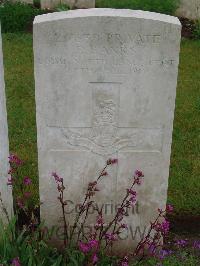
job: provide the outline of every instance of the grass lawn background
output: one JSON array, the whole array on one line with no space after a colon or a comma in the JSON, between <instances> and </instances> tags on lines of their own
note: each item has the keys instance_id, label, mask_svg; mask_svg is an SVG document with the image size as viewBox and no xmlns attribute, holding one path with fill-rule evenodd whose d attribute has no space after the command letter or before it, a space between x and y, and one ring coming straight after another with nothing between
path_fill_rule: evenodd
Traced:
<instances>
[{"instance_id":1,"label":"grass lawn background","mask_svg":"<svg viewBox=\"0 0 200 266\"><path fill-rule=\"evenodd\" d=\"M195 215L200 214L200 41L182 40L181 49L176 106L171 162L169 185L168 201L174 205L177 213L191 213ZM33 178L35 198L37 201L38 195L38 182L37 159L36 133L35 110L34 87L33 65L32 34L3 34L3 41L5 73L7 102L10 146L10 151L17 154L26 161L26 166L24 169L24 175L28 175Z\"/></svg>"},{"instance_id":2,"label":"grass lawn background","mask_svg":"<svg viewBox=\"0 0 200 266\"><path fill-rule=\"evenodd\" d=\"M175 11L179 5L176 3L180 0L163 0L165 1L157 0L96 0L95 3L96 8L115 8L124 9L122 8L129 9L134 9L139 10L150 11L167 14L174 14Z\"/></svg>"}]
</instances>

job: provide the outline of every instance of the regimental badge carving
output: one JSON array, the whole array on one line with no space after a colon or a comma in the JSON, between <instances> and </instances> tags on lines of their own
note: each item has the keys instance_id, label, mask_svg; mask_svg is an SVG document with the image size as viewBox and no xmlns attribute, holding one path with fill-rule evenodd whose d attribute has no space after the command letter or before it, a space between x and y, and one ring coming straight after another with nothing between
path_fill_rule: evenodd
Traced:
<instances>
[{"instance_id":1,"label":"regimental badge carving","mask_svg":"<svg viewBox=\"0 0 200 266\"><path fill-rule=\"evenodd\" d=\"M115 84L104 86L107 84L97 85L93 84L92 95L93 104L92 117L92 126L89 128L61 128L62 132L68 144L72 146L78 146L97 154L104 156L112 155L120 151L161 151L162 147L162 134L163 130L161 127L155 128L123 128L119 126L119 117L120 95L120 84Z\"/></svg>"}]
</instances>

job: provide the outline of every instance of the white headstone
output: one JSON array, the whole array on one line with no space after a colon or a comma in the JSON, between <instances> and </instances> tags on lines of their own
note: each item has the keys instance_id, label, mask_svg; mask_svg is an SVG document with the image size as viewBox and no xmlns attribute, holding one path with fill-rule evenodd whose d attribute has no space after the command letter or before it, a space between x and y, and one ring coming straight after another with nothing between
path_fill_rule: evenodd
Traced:
<instances>
[{"instance_id":1,"label":"white headstone","mask_svg":"<svg viewBox=\"0 0 200 266\"><path fill-rule=\"evenodd\" d=\"M0 31L0 190L2 201L0 201L0 219L3 219L3 221L6 221L6 217L4 212L1 208L6 207L9 216L11 215L13 202L12 201L12 192L11 188L7 186L8 176L8 169L9 171L8 162L9 150L8 137L7 116L6 107L5 90L4 77L3 58L2 47L1 28ZM3 201L3 207L2 204Z\"/></svg>"},{"instance_id":2,"label":"white headstone","mask_svg":"<svg viewBox=\"0 0 200 266\"><path fill-rule=\"evenodd\" d=\"M115 206L120 203L127 188L131 183L134 170L141 169L145 175L145 181L139 190L139 201L137 211L129 216L126 221L129 225L128 237L122 247L127 248L140 239L142 233L151 220L155 217L158 208L162 208L166 205L175 101L178 68L181 25L177 18L159 14L139 11L103 9L90 9L48 14L36 17L34 23L34 44L37 121L39 164L41 207L41 218L45 220L49 226L58 225L61 212L57 198L55 183L50 172L55 171L63 177L66 188L65 197L70 200L69 205L71 218L76 212L75 207L83 198L88 182L94 180L107 159L111 157L119 159L119 163L109 169L109 175L100 182L100 191L97 195L97 201L100 207L104 204L105 218L111 218L114 214Z\"/></svg>"},{"instance_id":3,"label":"white headstone","mask_svg":"<svg viewBox=\"0 0 200 266\"><path fill-rule=\"evenodd\" d=\"M181 0L180 2L180 6L176 12L176 15L190 19L200 19L200 0Z\"/></svg>"},{"instance_id":4,"label":"white headstone","mask_svg":"<svg viewBox=\"0 0 200 266\"><path fill-rule=\"evenodd\" d=\"M20 2L33 5L34 1L32 0L11 0L14 2Z\"/></svg>"},{"instance_id":5,"label":"white headstone","mask_svg":"<svg viewBox=\"0 0 200 266\"><path fill-rule=\"evenodd\" d=\"M61 0L63 1L57 0L42 0L40 1L41 5L41 8L44 9L52 9L56 7L57 6L62 3L62 4L66 4L71 8L75 9L86 8L94 8L95 6L95 0Z\"/></svg>"}]
</instances>

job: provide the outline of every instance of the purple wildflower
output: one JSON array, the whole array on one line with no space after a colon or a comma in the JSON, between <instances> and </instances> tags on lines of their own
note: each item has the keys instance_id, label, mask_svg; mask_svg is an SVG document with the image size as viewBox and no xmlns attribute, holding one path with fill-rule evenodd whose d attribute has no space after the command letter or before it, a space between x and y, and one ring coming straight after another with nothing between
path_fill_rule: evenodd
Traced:
<instances>
[{"instance_id":1,"label":"purple wildflower","mask_svg":"<svg viewBox=\"0 0 200 266\"><path fill-rule=\"evenodd\" d=\"M80 250L84 253L88 253L91 249L91 247L86 243L84 243L81 241L80 240L78 245Z\"/></svg>"},{"instance_id":2,"label":"purple wildflower","mask_svg":"<svg viewBox=\"0 0 200 266\"><path fill-rule=\"evenodd\" d=\"M162 249L164 250L160 250L158 255L159 259L163 260L164 259L168 256L170 256L173 252L170 250L166 250Z\"/></svg>"},{"instance_id":3,"label":"purple wildflower","mask_svg":"<svg viewBox=\"0 0 200 266\"><path fill-rule=\"evenodd\" d=\"M136 202L137 201L135 197L131 197L129 201L130 201L131 205L134 206Z\"/></svg>"},{"instance_id":4,"label":"purple wildflower","mask_svg":"<svg viewBox=\"0 0 200 266\"><path fill-rule=\"evenodd\" d=\"M128 229L128 225L126 224L121 224L121 228L126 229Z\"/></svg>"},{"instance_id":5,"label":"purple wildflower","mask_svg":"<svg viewBox=\"0 0 200 266\"><path fill-rule=\"evenodd\" d=\"M176 245L179 247L185 247L187 245L188 241L186 240L180 239L176 241Z\"/></svg>"},{"instance_id":6,"label":"purple wildflower","mask_svg":"<svg viewBox=\"0 0 200 266\"><path fill-rule=\"evenodd\" d=\"M88 243L89 247L92 249L93 248L97 249L99 244L99 242L97 240L93 239L91 239Z\"/></svg>"},{"instance_id":7,"label":"purple wildflower","mask_svg":"<svg viewBox=\"0 0 200 266\"><path fill-rule=\"evenodd\" d=\"M195 242L194 240L193 247L193 248L198 249L200 249L200 240L196 240Z\"/></svg>"},{"instance_id":8,"label":"purple wildflower","mask_svg":"<svg viewBox=\"0 0 200 266\"><path fill-rule=\"evenodd\" d=\"M122 261L121 266L128 266L129 265L128 262L124 261Z\"/></svg>"},{"instance_id":9,"label":"purple wildflower","mask_svg":"<svg viewBox=\"0 0 200 266\"><path fill-rule=\"evenodd\" d=\"M101 176L107 176L108 174L108 172L107 171L103 171L101 174Z\"/></svg>"},{"instance_id":10,"label":"purple wildflower","mask_svg":"<svg viewBox=\"0 0 200 266\"><path fill-rule=\"evenodd\" d=\"M136 178L139 177L137 178L144 177L144 175L142 171L138 170L137 169L134 173L134 175Z\"/></svg>"},{"instance_id":11,"label":"purple wildflower","mask_svg":"<svg viewBox=\"0 0 200 266\"><path fill-rule=\"evenodd\" d=\"M156 245L152 242L153 243L149 244L149 249L148 247L149 253L153 256L154 256L157 250Z\"/></svg>"},{"instance_id":12,"label":"purple wildflower","mask_svg":"<svg viewBox=\"0 0 200 266\"><path fill-rule=\"evenodd\" d=\"M14 154L10 154L9 158L8 156L9 160L9 163L13 163L18 166L21 166L23 163L21 159L16 155Z\"/></svg>"},{"instance_id":13,"label":"purple wildflower","mask_svg":"<svg viewBox=\"0 0 200 266\"><path fill-rule=\"evenodd\" d=\"M160 230L161 230L163 234L167 234L169 232L170 224L168 220L167 222L166 218L160 225Z\"/></svg>"},{"instance_id":14,"label":"purple wildflower","mask_svg":"<svg viewBox=\"0 0 200 266\"><path fill-rule=\"evenodd\" d=\"M94 266L98 261L99 260L96 253L95 252L92 256L92 262Z\"/></svg>"},{"instance_id":15,"label":"purple wildflower","mask_svg":"<svg viewBox=\"0 0 200 266\"><path fill-rule=\"evenodd\" d=\"M127 189L127 192L132 195L136 197L137 195L136 191L135 191L131 189Z\"/></svg>"},{"instance_id":16,"label":"purple wildflower","mask_svg":"<svg viewBox=\"0 0 200 266\"><path fill-rule=\"evenodd\" d=\"M56 172L52 172L52 175L57 183L60 182L64 181L63 180L63 178L59 177Z\"/></svg>"},{"instance_id":17,"label":"purple wildflower","mask_svg":"<svg viewBox=\"0 0 200 266\"><path fill-rule=\"evenodd\" d=\"M104 223L104 221L102 215L99 215L97 218L97 222L99 225L103 225Z\"/></svg>"},{"instance_id":18,"label":"purple wildflower","mask_svg":"<svg viewBox=\"0 0 200 266\"><path fill-rule=\"evenodd\" d=\"M113 164L117 164L118 163L118 159L108 159L107 161L107 165Z\"/></svg>"},{"instance_id":19,"label":"purple wildflower","mask_svg":"<svg viewBox=\"0 0 200 266\"><path fill-rule=\"evenodd\" d=\"M158 208L158 211L161 215L164 211L162 209Z\"/></svg>"},{"instance_id":20,"label":"purple wildflower","mask_svg":"<svg viewBox=\"0 0 200 266\"><path fill-rule=\"evenodd\" d=\"M167 204L166 207L166 211L168 212L172 212L174 208L173 207L171 204Z\"/></svg>"},{"instance_id":21,"label":"purple wildflower","mask_svg":"<svg viewBox=\"0 0 200 266\"><path fill-rule=\"evenodd\" d=\"M20 262L19 257L17 257L12 260L12 264L10 265L17 266L21 266Z\"/></svg>"},{"instance_id":22,"label":"purple wildflower","mask_svg":"<svg viewBox=\"0 0 200 266\"><path fill-rule=\"evenodd\" d=\"M25 176L23 180L24 185L30 185L32 182L32 180L27 176Z\"/></svg>"},{"instance_id":23,"label":"purple wildflower","mask_svg":"<svg viewBox=\"0 0 200 266\"><path fill-rule=\"evenodd\" d=\"M160 232L165 235L169 232L170 223L165 218L164 221L161 223L157 222L156 224L152 224L153 228L158 232Z\"/></svg>"},{"instance_id":24,"label":"purple wildflower","mask_svg":"<svg viewBox=\"0 0 200 266\"><path fill-rule=\"evenodd\" d=\"M109 240L110 241L116 241L117 240L117 236L115 234L111 233L106 233L105 235L105 239Z\"/></svg>"},{"instance_id":25,"label":"purple wildflower","mask_svg":"<svg viewBox=\"0 0 200 266\"><path fill-rule=\"evenodd\" d=\"M128 262L128 257L126 255L122 260L120 265L123 266L128 266L129 265Z\"/></svg>"},{"instance_id":26,"label":"purple wildflower","mask_svg":"<svg viewBox=\"0 0 200 266\"><path fill-rule=\"evenodd\" d=\"M97 240L93 239L92 239L87 243L85 243L81 241L79 241L79 248L83 253L87 253L91 251L93 249L97 250L96 249L98 248L99 242Z\"/></svg>"},{"instance_id":27,"label":"purple wildflower","mask_svg":"<svg viewBox=\"0 0 200 266\"><path fill-rule=\"evenodd\" d=\"M137 169L134 173L134 180L135 184L140 185L141 185L142 181L142 179L140 178L144 177L144 175L142 171L138 170Z\"/></svg>"}]
</instances>

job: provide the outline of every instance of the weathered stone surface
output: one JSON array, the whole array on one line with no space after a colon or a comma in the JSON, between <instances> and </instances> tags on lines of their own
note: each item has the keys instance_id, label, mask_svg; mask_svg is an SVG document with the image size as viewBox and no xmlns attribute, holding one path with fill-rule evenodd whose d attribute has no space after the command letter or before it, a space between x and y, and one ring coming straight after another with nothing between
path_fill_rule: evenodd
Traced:
<instances>
[{"instance_id":1,"label":"weathered stone surface","mask_svg":"<svg viewBox=\"0 0 200 266\"><path fill-rule=\"evenodd\" d=\"M95 6L95 0L62 0L60 3L60 0L41 0L41 7L42 9L49 8L51 9L57 6L62 2L64 4L68 4L70 8L74 8L78 9L83 8L94 8Z\"/></svg>"},{"instance_id":2,"label":"weathered stone surface","mask_svg":"<svg viewBox=\"0 0 200 266\"><path fill-rule=\"evenodd\" d=\"M181 0L180 2L180 6L176 12L177 15L181 17L184 17L190 19L199 19L200 17L200 0Z\"/></svg>"},{"instance_id":3,"label":"weathered stone surface","mask_svg":"<svg viewBox=\"0 0 200 266\"><path fill-rule=\"evenodd\" d=\"M1 28L0 31L0 189L1 197L3 201L3 205L5 206L7 210L9 215L11 215L12 211L12 190L7 186L8 172L8 160L9 152L8 135L7 118L6 105L5 92L4 75L3 60L2 47ZM0 219L2 219L6 222L6 217L3 211L2 210L2 202L0 202Z\"/></svg>"},{"instance_id":4,"label":"weathered stone surface","mask_svg":"<svg viewBox=\"0 0 200 266\"><path fill-rule=\"evenodd\" d=\"M129 229L122 247L126 249L139 240L146 227L155 216L158 208L162 208L166 205L173 123L178 69L181 26L177 18L148 12L125 10L99 9L90 9L48 14L36 17L34 24L34 44L38 142L39 164L41 207L41 218L46 220L48 226L58 225L61 214L61 210L58 206L56 187L50 172L55 171L63 177L66 188L65 198L69 200L70 224L76 212L75 205L82 200L88 182L94 180L108 158L113 157L119 159L119 164L109 168L109 175L100 182L100 191L97 196L99 207L104 206L103 211L107 219L113 217L116 205L120 203L131 181L134 169L142 169L145 175L145 182L139 189L139 202L137 208L126 219Z\"/></svg>"}]
</instances>

